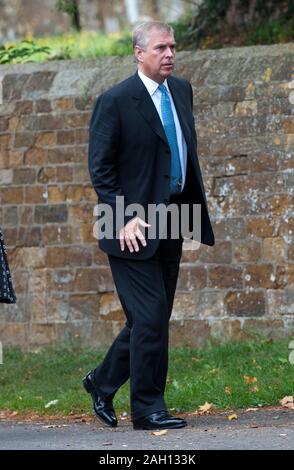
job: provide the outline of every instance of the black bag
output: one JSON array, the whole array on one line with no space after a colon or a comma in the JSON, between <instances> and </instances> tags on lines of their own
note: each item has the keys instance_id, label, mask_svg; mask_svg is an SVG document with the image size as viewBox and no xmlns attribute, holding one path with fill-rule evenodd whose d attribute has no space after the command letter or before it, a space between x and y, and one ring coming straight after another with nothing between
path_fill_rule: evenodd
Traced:
<instances>
[{"instance_id":1,"label":"black bag","mask_svg":"<svg viewBox=\"0 0 294 470\"><path fill-rule=\"evenodd\" d=\"M16 298L14 290L12 285L12 281L7 257L6 248L4 242L4 238L0 228L0 303L7 303L11 304L16 302Z\"/></svg>"}]
</instances>

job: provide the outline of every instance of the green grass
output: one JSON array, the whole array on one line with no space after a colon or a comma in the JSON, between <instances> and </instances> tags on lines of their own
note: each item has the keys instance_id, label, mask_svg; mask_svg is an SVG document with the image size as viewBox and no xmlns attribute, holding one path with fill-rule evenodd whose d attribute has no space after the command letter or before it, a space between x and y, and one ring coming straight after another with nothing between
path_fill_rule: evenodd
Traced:
<instances>
[{"instance_id":1,"label":"green grass","mask_svg":"<svg viewBox=\"0 0 294 470\"><path fill-rule=\"evenodd\" d=\"M168 378L165 397L168 408L178 411L193 411L206 402L212 403L218 408L223 409L270 405L278 405L281 398L294 393L294 366L288 362L288 341L273 342L266 340L215 345L211 344L205 349L171 349ZM4 350L4 362L0 367L0 410L34 411L43 414L91 413L90 398L81 387L81 377L103 358L105 352L80 349L76 347L61 349L47 349L37 353L23 353L16 349ZM129 411L129 380L116 394L114 404L118 412ZM247 384L243 376L256 377L256 382ZM53 400L58 400L58 404L46 409L45 404Z\"/></svg>"}]
</instances>

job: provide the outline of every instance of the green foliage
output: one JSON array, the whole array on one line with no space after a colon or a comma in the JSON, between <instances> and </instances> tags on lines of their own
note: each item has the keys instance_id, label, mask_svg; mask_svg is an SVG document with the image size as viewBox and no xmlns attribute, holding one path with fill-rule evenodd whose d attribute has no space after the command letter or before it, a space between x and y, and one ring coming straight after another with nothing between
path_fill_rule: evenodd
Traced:
<instances>
[{"instance_id":1,"label":"green foliage","mask_svg":"<svg viewBox=\"0 0 294 470\"><path fill-rule=\"evenodd\" d=\"M287 42L293 35L293 25L289 22L285 23L281 20L278 19L270 22L264 21L256 28L248 29L247 41L246 41L248 45L261 44L271 44Z\"/></svg>"},{"instance_id":2,"label":"green foliage","mask_svg":"<svg viewBox=\"0 0 294 470\"><path fill-rule=\"evenodd\" d=\"M291 41L294 39L294 0L277 0L273 1L261 0L220 0L216 2L213 0L204 0L201 4L193 9L173 25L175 30L179 49L204 48L210 48L221 47L231 45L268 44Z\"/></svg>"},{"instance_id":3,"label":"green foliage","mask_svg":"<svg viewBox=\"0 0 294 470\"><path fill-rule=\"evenodd\" d=\"M78 5L77 0L56 0L55 7L57 11L60 11L65 13L69 15L71 22L72 27L76 30L80 32L80 18Z\"/></svg>"},{"instance_id":4,"label":"green foliage","mask_svg":"<svg viewBox=\"0 0 294 470\"><path fill-rule=\"evenodd\" d=\"M76 12L77 9L77 5L75 0L57 0L55 4L55 8L59 11L72 15Z\"/></svg>"},{"instance_id":5,"label":"green foliage","mask_svg":"<svg viewBox=\"0 0 294 470\"><path fill-rule=\"evenodd\" d=\"M34 42L30 41L22 41L22 43L7 46L5 50L12 50L9 54L5 53L5 63L25 62L28 56L23 55L24 51L21 54L17 51L16 57L12 52L21 49L23 43L34 44L34 46L30 46L30 54L29 56L31 61L41 62L51 60L78 59L94 59L101 56L124 56L132 54L132 45L131 38L129 34L118 35L118 34L107 35L90 32L82 32L42 38L35 38Z\"/></svg>"},{"instance_id":6,"label":"green foliage","mask_svg":"<svg viewBox=\"0 0 294 470\"><path fill-rule=\"evenodd\" d=\"M22 63L30 61L35 54L39 53L46 54L50 54L50 48L47 46L38 46L34 41L26 40L22 40L19 44L7 46L0 46L0 64L12 63L16 63L20 62Z\"/></svg>"}]
</instances>

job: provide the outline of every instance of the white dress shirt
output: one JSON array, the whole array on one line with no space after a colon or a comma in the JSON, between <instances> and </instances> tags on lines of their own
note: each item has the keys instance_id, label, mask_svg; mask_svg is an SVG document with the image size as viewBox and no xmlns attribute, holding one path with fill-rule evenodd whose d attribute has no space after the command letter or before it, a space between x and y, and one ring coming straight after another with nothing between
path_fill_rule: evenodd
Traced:
<instances>
[{"instance_id":1,"label":"white dress shirt","mask_svg":"<svg viewBox=\"0 0 294 470\"><path fill-rule=\"evenodd\" d=\"M182 191L185 183L186 174L187 162L187 146L183 135L178 117L171 93L168 86L166 78L163 83L167 89L171 104L176 129L177 141L179 151L179 155L181 164L182 176ZM161 92L158 88L159 84L148 77L139 70L138 69L138 74L143 83L147 89L154 104L161 120L162 124L163 124L161 109Z\"/></svg>"}]
</instances>

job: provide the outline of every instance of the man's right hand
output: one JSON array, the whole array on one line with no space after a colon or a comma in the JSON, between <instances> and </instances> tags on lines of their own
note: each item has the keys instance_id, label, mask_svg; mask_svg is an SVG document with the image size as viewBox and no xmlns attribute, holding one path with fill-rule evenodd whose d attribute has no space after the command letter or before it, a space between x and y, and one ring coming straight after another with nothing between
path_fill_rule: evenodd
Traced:
<instances>
[{"instance_id":1,"label":"man's right hand","mask_svg":"<svg viewBox=\"0 0 294 470\"><path fill-rule=\"evenodd\" d=\"M145 227L150 227L152 226L139 217L135 217L135 218L130 220L119 232L120 244L121 249L123 252L126 244L130 252L136 251L137 253L139 250L139 246L137 240L138 237L143 246L146 246L146 241L142 233L139 228L140 226Z\"/></svg>"}]
</instances>

